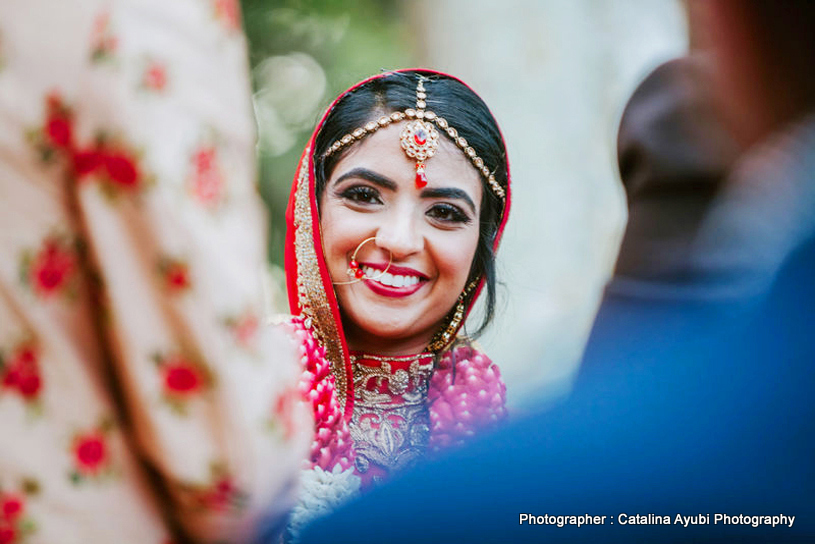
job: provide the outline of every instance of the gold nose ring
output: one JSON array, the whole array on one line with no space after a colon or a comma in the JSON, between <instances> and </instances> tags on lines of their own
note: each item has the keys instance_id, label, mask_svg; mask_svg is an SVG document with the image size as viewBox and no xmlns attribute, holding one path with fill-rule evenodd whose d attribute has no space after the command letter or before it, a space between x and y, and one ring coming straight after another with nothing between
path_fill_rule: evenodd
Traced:
<instances>
[{"instance_id":1,"label":"gold nose ring","mask_svg":"<svg viewBox=\"0 0 815 544\"><path fill-rule=\"evenodd\" d=\"M360 266L357 260L357 254L363 245L371 241L375 241L377 237L370 237L363 240L356 248L351 257L349 267L346 272L348 276L353 278L351 281L333 282L334 285L344 285L351 284L364 280L362 279L375 280L380 279L389 269L392 263L392 253L389 249L389 260L385 269L381 271L381 273L374 277L367 276Z\"/></svg>"}]
</instances>

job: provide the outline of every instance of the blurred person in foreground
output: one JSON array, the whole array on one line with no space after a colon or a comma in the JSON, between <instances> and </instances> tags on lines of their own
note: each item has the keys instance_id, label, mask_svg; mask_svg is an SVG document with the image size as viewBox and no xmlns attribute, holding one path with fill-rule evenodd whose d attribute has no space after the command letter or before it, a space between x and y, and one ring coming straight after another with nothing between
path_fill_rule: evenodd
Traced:
<instances>
[{"instance_id":1,"label":"blurred person in foreground","mask_svg":"<svg viewBox=\"0 0 815 544\"><path fill-rule=\"evenodd\" d=\"M165 544L169 542L245 542L254 540L260 523L270 532L293 504L294 485L313 427L306 406L298 402L299 354L291 339L261 324L264 310L260 279L265 264L264 215L255 186L254 132L245 44L237 0L47 2L39 0L3 0L0 9L0 417L0 543L53 542Z\"/></svg>"},{"instance_id":2,"label":"blurred person in foreground","mask_svg":"<svg viewBox=\"0 0 815 544\"><path fill-rule=\"evenodd\" d=\"M709 24L718 97L728 105L722 110L740 144L749 146L715 196L707 200L687 258L697 258L696 249L718 243L730 248L728 258L753 251L728 238L716 238L718 224L737 234L749 232L784 240L783 248L760 265L764 294L749 288L722 305L699 298L690 307L682 297L642 299L626 320L611 312L599 322L587 354L587 370L580 377L571 398L561 406L518 421L472 447L409 476L318 523L305 533L302 541L409 542L525 542L582 541L657 542L716 541L811 542L815 536L815 409L810 399L815 386L815 342L810 331L815 318L815 246L807 198L815 184L815 99L811 67L815 61L815 6L805 2L716 1L697 4L693 25ZM794 188L797 198L778 197L762 212L749 190L751 176L761 177L762 189L771 195L774 187ZM789 219L790 226L769 222L738 229L754 207L761 218ZM722 259L727 275L738 269L731 264L745 261ZM651 228L662 228L658 216Z\"/></svg>"}]
</instances>

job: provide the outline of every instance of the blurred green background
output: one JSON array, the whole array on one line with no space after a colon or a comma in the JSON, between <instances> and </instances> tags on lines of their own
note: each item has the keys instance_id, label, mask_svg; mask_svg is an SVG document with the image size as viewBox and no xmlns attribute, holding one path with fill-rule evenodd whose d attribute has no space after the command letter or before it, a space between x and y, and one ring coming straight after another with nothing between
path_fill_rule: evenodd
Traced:
<instances>
[{"instance_id":1,"label":"blurred green background","mask_svg":"<svg viewBox=\"0 0 815 544\"><path fill-rule=\"evenodd\" d=\"M285 229L285 210L298 159L319 117L333 98L356 82L382 70L416 65L409 27L401 13L405 3L399 0L362 0L351 2L333 0L241 0L244 22L249 44L254 94L254 105L259 127L259 181L261 194L270 211L269 256L273 264L282 266Z\"/></svg>"}]
</instances>

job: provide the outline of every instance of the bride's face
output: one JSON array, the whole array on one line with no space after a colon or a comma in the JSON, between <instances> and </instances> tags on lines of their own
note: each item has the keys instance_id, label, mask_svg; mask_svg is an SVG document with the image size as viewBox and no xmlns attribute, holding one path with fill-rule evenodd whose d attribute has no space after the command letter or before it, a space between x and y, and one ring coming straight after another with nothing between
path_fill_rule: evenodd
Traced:
<instances>
[{"instance_id":1,"label":"bride's face","mask_svg":"<svg viewBox=\"0 0 815 544\"><path fill-rule=\"evenodd\" d=\"M400 145L401 122L381 129L354 145L336 165L322 193L320 202L322 238L327 265L337 293L349 346L353 349L383 354L406 354L420 351L427 346L464 288L477 246L482 189L479 174L456 145L441 136L436 154L426 161L427 187L416 188L415 162L406 156ZM368 279L348 284L337 283L351 280L347 273L355 250L364 239L376 238L359 248L356 259ZM392 261L386 274L380 273L388 266L389 254Z\"/></svg>"}]
</instances>

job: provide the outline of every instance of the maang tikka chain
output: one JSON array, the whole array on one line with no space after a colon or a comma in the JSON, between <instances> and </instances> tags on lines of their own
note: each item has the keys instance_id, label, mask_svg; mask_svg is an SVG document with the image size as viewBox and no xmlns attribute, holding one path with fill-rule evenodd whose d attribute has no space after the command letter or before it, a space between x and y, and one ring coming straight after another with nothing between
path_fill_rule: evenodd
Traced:
<instances>
[{"instance_id":1,"label":"maang tikka chain","mask_svg":"<svg viewBox=\"0 0 815 544\"><path fill-rule=\"evenodd\" d=\"M376 120L372 120L338 139L323 152L322 159L324 160L333 154L374 133L380 129L406 120L415 128L421 127L425 132L419 133L408 133L406 128L400 137L403 148L410 158L417 160L417 171L416 180L417 186L422 187L427 183L424 161L435 153L438 146L438 133L434 126L445 132L467 157L484 178L495 195L504 203L506 198L506 191L497 180L493 171L469 144L447 120L426 109L427 92L424 85L425 78L420 77L417 87L417 109L410 108L384 115ZM408 152L407 146L417 151ZM419 155L422 151L423 158ZM410 153L416 153L415 157Z\"/></svg>"},{"instance_id":2,"label":"maang tikka chain","mask_svg":"<svg viewBox=\"0 0 815 544\"><path fill-rule=\"evenodd\" d=\"M420 189L426 186L428 182L425 172L426 168L425 161L434 155L438 147L439 134L432 125L424 121L427 95L424 85L424 80L420 77L417 85L416 96L416 119L408 123L402 131L400 135L401 146L409 158L416 160L416 175L415 179L416 187Z\"/></svg>"}]
</instances>

